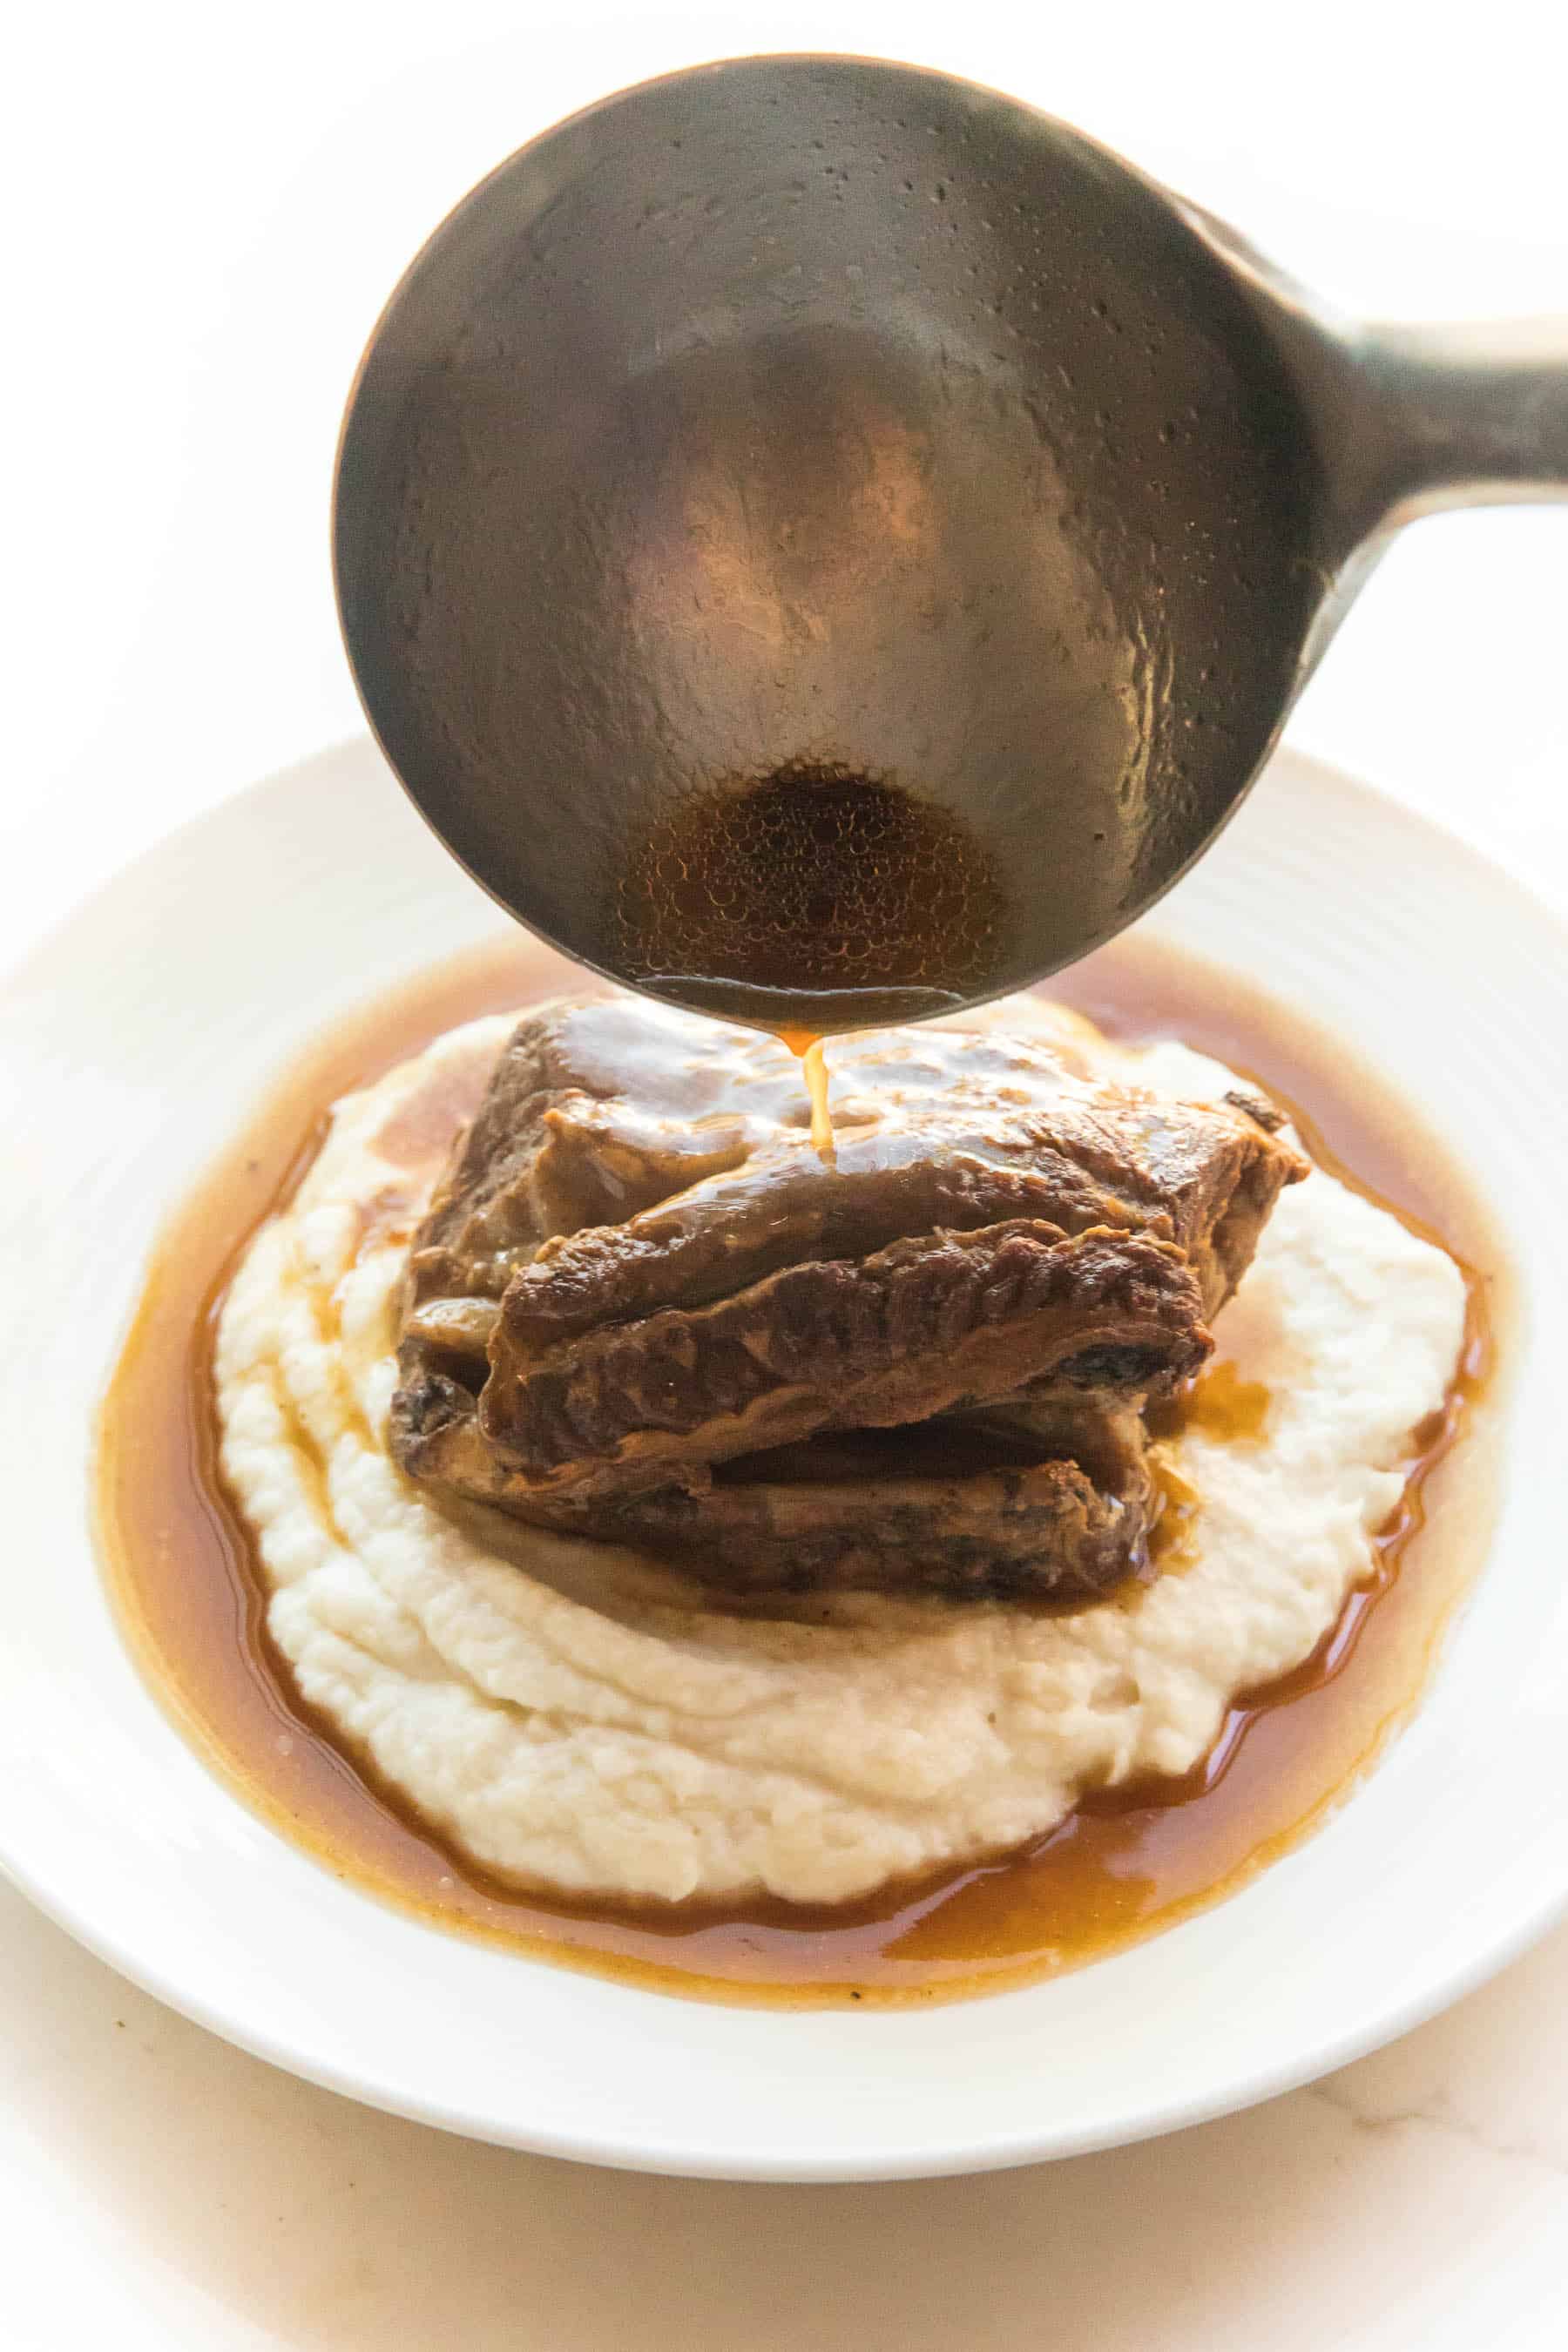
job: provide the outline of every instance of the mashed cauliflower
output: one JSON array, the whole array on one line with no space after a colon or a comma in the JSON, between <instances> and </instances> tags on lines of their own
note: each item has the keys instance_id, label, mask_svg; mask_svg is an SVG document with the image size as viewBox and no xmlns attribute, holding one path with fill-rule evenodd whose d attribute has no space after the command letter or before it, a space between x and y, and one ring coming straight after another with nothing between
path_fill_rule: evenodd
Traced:
<instances>
[{"instance_id":1,"label":"mashed cauliflower","mask_svg":"<svg viewBox=\"0 0 1568 2352\"><path fill-rule=\"evenodd\" d=\"M822 1596L763 1616L730 1613L666 1565L473 1511L441 1509L399 1474L385 1448L403 1253L449 1146L512 1024L471 1023L339 1106L327 1143L290 1207L260 1230L237 1272L221 1318L216 1362L224 1472L256 1536L269 1587L268 1626L303 1695L436 1827L487 1869L521 1885L636 1898L777 1896L829 1903L1044 1833L1089 1790L1138 1776L1183 1774L1213 1743L1233 1698L1305 1659L1372 1565L1372 1538L1397 1500L1410 1431L1443 1400L1462 1339L1464 1286L1451 1259L1319 1170L1282 1196L1239 1293L1216 1321L1217 1359L1271 1393L1257 1440L1220 1442L1194 1426L1171 1443L1174 1468L1201 1498L1192 1552L1147 1584L1067 1616L1025 1606ZM1187 1098L1214 1098L1237 1082L1216 1064L1169 1045L1134 1055L1136 1082Z\"/></svg>"}]
</instances>

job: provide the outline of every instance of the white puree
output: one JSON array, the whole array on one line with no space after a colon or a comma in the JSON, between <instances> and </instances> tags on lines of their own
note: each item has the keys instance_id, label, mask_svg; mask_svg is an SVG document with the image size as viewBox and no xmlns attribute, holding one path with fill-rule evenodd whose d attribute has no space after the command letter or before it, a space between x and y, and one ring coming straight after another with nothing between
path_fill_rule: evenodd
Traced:
<instances>
[{"instance_id":1,"label":"white puree","mask_svg":"<svg viewBox=\"0 0 1568 2352\"><path fill-rule=\"evenodd\" d=\"M255 1530L272 1591L268 1622L304 1695L430 1821L495 1874L555 1889L672 1898L770 1891L799 1901L847 1899L899 1876L1019 1843L1054 1825L1082 1791L1135 1775L1184 1773L1214 1742L1231 1698L1304 1660L1371 1566L1370 1538L1396 1502L1409 1433L1442 1399L1461 1343L1464 1289L1450 1259L1320 1171L1283 1195L1240 1292L1217 1320L1217 1355L1273 1396L1262 1443L1225 1444L1192 1432L1175 1442L1177 1466L1201 1495L1195 1565L1069 1617L1014 1606L850 1597L768 1617L724 1615L666 1567L475 1512L460 1519L435 1508L390 1463L383 1434L394 1381L395 1302L404 1242L450 1140L455 1081L500 1047L510 1021L472 1023L339 1107L328 1142L292 1205L260 1232L239 1269L222 1318L217 1360L225 1470ZM1176 1045L1139 1055L1139 1083L1192 1098L1223 1093L1229 1075Z\"/></svg>"}]
</instances>

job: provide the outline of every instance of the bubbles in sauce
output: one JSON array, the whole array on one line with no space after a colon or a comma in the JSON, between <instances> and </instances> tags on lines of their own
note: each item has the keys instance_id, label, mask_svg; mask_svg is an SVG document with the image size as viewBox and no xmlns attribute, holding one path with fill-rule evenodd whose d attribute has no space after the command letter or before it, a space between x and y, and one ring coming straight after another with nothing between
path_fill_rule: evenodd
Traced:
<instances>
[{"instance_id":1,"label":"bubbles in sauce","mask_svg":"<svg viewBox=\"0 0 1568 2352\"><path fill-rule=\"evenodd\" d=\"M665 814L628 858L616 889L614 925L619 974L687 1003L773 1029L816 1034L918 1017L985 990L1000 969L1006 917L1005 891L989 853L958 815L893 783L831 762L795 761L763 778L696 790Z\"/></svg>"},{"instance_id":2,"label":"bubbles in sauce","mask_svg":"<svg viewBox=\"0 0 1568 2352\"><path fill-rule=\"evenodd\" d=\"M1489 1497L1471 1462L1456 1486L1447 1458L1486 1400L1492 1342L1487 1287L1472 1276L1467 1356L1445 1409L1412 1436L1402 1500L1377 1540L1375 1568L1313 1656L1285 1678L1237 1702L1209 1758L1185 1779L1093 1796L1032 1847L847 1906L809 1909L769 1900L732 1908L594 1905L519 1894L454 1853L358 1760L342 1753L294 1688L265 1631L265 1591L249 1538L220 1484L211 1369L212 1323L235 1259L263 1216L290 1194L320 1145L327 1106L457 1023L575 982L570 968L532 950L524 961L495 955L440 973L328 1039L208 1178L167 1236L106 1399L100 1423L99 1517L106 1564L121 1620L153 1684L185 1733L252 1807L337 1874L431 1922L540 1957L692 1996L792 2004L926 2001L1026 1982L1136 1942L1235 1889L1307 1833L1364 1769L1420 1694L1450 1610L1479 1553ZM1442 1173L1442 1159L1376 1091L1348 1084L1342 1055L1221 979L1173 961L1114 950L1097 959L1077 1000L1105 1026L1124 1034L1180 1034L1283 1094L1315 1156L1466 1256L1484 1246L1479 1213ZM1268 1392L1219 1362L1173 1408L1171 1419L1226 1444L1256 1444L1267 1432ZM1194 1538L1202 1503L1173 1479L1156 1536L1157 1568L1174 1574ZM1442 1493L1441 1522L1422 1534L1430 1497Z\"/></svg>"}]
</instances>

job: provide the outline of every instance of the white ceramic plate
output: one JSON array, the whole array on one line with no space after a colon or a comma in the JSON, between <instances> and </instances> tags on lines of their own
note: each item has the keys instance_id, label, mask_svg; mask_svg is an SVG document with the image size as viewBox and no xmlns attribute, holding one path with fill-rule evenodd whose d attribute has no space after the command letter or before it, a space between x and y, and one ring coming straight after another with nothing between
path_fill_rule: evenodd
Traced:
<instances>
[{"instance_id":1,"label":"white ceramic plate","mask_svg":"<svg viewBox=\"0 0 1568 2352\"><path fill-rule=\"evenodd\" d=\"M0 1595L0 1862L25 1891L105 1958L187 2014L263 2056L350 2095L469 2134L563 2156L678 2172L773 2179L872 2179L1001 2166L1119 2142L1217 2114L1306 2080L1412 2025L1496 1969L1568 1906L1568 1447L1561 1335L1568 1327L1568 1262L1559 1223L1568 1148L1568 931L1459 844L1365 789L1284 756L1215 850L1150 921L1165 937L1252 975L1352 1040L1458 1146L1493 1206L1531 1305L1508 1433L1505 1500L1488 1567L1420 1715L1378 1770L1321 1834L1226 1904L1125 1954L1032 1989L926 2011L775 2011L694 2004L547 1967L427 1928L339 1883L262 1825L195 1759L121 1649L100 1581L88 1529L89 1426L160 1219L274 1075L333 1012L497 929L498 916L422 830L367 743L326 753L167 840L76 916L13 981L0 1008L6 1148L0 1193L6 1266L0 1429L7 1529Z\"/></svg>"}]
</instances>

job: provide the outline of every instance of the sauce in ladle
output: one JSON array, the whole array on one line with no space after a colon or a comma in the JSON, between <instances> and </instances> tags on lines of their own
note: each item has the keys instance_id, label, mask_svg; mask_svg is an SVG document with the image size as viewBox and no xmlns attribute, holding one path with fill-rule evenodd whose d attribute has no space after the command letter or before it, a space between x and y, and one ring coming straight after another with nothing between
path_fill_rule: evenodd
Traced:
<instances>
[{"instance_id":1,"label":"sauce in ladle","mask_svg":"<svg viewBox=\"0 0 1568 2352\"><path fill-rule=\"evenodd\" d=\"M910 1015L909 994L948 1001L982 992L994 980L1004 944L1006 898L989 852L958 814L889 781L832 761L792 761L763 777L707 786L675 804L628 855L616 895L616 970L644 984L676 975L696 976L710 991L701 1009L723 1010L718 993L731 992L733 1015L770 1028L809 1024L819 1034ZM883 996L905 999L895 1011L876 1008ZM847 1021L834 1008L844 996L853 1000ZM758 997L772 998L782 1017L775 1019Z\"/></svg>"}]
</instances>

